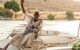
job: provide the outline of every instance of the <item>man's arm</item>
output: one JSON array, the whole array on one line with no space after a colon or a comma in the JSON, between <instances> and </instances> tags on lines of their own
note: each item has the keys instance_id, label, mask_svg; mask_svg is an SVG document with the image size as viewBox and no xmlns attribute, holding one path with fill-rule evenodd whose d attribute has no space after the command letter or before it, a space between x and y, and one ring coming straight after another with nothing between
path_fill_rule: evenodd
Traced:
<instances>
[{"instance_id":1,"label":"man's arm","mask_svg":"<svg viewBox=\"0 0 80 50\"><path fill-rule=\"evenodd\" d=\"M21 0L21 6L23 13L25 13L24 6L23 7L24 0Z\"/></svg>"}]
</instances>

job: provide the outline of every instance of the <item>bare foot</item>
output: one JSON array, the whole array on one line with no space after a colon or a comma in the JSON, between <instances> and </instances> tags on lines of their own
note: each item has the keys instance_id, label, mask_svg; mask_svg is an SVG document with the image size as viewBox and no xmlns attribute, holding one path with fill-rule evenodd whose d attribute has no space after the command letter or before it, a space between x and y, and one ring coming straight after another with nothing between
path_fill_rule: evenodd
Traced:
<instances>
[{"instance_id":1,"label":"bare foot","mask_svg":"<svg viewBox=\"0 0 80 50\"><path fill-rule=\"evenodd\" d=\"M1 47L0 50L3 50Z\"/></svg>"},{"instance_id":2,"label":"bare foot","mask_svg":"<svg viewBox=\"0 0 80 50\"><path fill-rule=\"evenodd\" d=\"M7 49L0 48L0 50L5 50Z\"/></svg>"}]
</instances>

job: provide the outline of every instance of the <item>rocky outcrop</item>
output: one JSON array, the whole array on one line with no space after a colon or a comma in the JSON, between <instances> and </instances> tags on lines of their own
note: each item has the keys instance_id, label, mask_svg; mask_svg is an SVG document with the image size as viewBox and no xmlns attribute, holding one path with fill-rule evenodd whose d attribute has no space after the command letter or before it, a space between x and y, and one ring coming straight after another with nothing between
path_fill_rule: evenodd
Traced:
<instances>
[{"instance_id":1,"label":"rocky outcrop","mask_svg":"<svg viewBox=\"0 0 80 50\"><path fill-rule=\"evenodd\" d=\"M28 1L25 0L24 7L25 5L25 10L27 8L31 10L35 9L44 10L49 10L53 11L51 10L58 11L64 11L68 10L80 11L79 8L80 10L80 8L79 4L80 6L79 2L76 2L72 0L45 0L47 1L43 0L34 0L36 1L32 0L26 0Z\"/></svg>"}]
</instances>

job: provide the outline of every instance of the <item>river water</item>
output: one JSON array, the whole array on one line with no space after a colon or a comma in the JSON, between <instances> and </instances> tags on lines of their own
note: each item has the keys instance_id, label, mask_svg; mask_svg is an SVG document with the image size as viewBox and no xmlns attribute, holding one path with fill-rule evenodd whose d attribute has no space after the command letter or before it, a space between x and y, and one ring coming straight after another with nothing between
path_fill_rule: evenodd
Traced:
<instances>
[{"instance_id":1,"label":"river water","mask_svg":"<svg viewBox=\"0 0 80 50\"><path fill-rule=\"evenodd\" d=\"M18 28L20 27L17 26L20 26L24 24L28 24L27 23L26 21L11 21L9 20L5 21L7 20L2 21L1 19L0 24L0 40L3 39L4 39L10 35L15 28L19 29Z\"/></svg>"},{"instance_id":2,"label":"river water","mask_svg":"<svg viewBox=\"0 0 80 50\"><path fill-rule=\"evenodd\" d=\"M71 36L77 36L79 24L79 21L50 21L44 20L42 26L42 30L47 31L57 31L69 34ZM20 26L24 24L26 25L27 23L27 21L14 21L6 20L8 21L4 20L5 21L0 20L0 40L3 39L4 39L10 35L15 28L21 28L17 26Z\"/></svg>"}]
</instances>

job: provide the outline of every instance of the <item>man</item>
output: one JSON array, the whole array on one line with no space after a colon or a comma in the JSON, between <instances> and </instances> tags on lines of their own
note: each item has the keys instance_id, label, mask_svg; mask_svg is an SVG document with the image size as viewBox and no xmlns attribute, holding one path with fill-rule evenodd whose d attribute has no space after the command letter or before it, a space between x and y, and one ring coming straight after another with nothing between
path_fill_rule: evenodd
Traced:
<instances>
[{"instance_id":1,"label":"man","mask_svg":"<svg viewBox=\"0 0 80 50\"><path fill-rule=\"evenodd\" d=\"M23 33L15 35L11 41L2 49L1 47L0 49L2 50L6 50L7 49L9 45L19 46L23 46L27 45L28 47L27 43L29 39L30 41L30 42L34 40L35 39L37 39L39 30L40 30L40 27L42 20L39 19L39 15L40 17L39 12L35 12L34 15L34 17L33 17L28 25ZM33 36L35 37L32 39L31 40L30 35L31 35L34 34ZM29 36L28 37L28 35L29 35ZM27 38L26 39L26 37L27 37ZM24 41L24 39L25 39L25 40ZM17 44L17 42L18 42L18 43ZM22 44L21 45L21 43L22 43ZM29 45L30 45L30 44L29 43Z\"/></svg>"}]
</instances>

